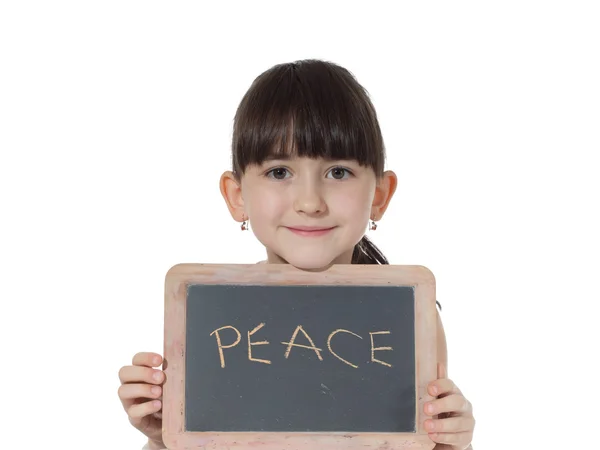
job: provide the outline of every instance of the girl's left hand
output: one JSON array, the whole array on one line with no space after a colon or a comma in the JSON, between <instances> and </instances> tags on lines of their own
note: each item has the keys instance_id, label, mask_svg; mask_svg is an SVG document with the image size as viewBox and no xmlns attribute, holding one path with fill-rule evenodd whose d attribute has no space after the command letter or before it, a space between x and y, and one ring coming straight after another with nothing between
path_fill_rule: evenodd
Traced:
<instances>
[{"instance_id":1,"label":"girl's left hand","mask_svg":"<svg viewBox=\"0 0 600 450\"><path fill-rule=\"evenodd\" d=\"M429 419L425 421L425 427L431 440L442 445L436 445L435 450L445 449L450 450L466 450L470 448L475 424L471 403L464 397L460 390L447 376L445 365L438 364L438 379L429 384L428 389L429 394L438 399L424 404L425 414L430 416L439 415L437 419Z\"/></svg>"}]
</instances>

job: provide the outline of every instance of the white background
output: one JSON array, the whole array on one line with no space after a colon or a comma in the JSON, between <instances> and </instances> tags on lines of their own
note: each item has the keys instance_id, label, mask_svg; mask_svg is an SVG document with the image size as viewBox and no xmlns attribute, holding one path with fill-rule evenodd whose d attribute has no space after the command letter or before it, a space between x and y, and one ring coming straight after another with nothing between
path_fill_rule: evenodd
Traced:
<instances>
[{"instance_id":1,"label":"white background","mask_svg":"<svg viewBox=\"0 0 600 450\"><path fill-rule=\"evenodd\" d=\"M371 3L364 2L218 2L218 7L192 2L119 1L93 2L3 2L0 8L0 251L2 370L3 448L128 449L140 448L145 440L129 423L117 397L118 371L137 351L162 351L163 281L167 269L179 262L252 263L264 258L263 248L230 217L218 190L218 178L229 166L232 119L241 97L257 75L275 64L305 58L323 58L347 67L367 89L378 111L388 153L388 167L399 175L399 190L378 230L369 234L394 264L422 264L434 272L449 346L449 374L473 404L477 419L474 449L593 448L598 445L597 410L598 305L600 100L600 16L596 2L547 1Z\"/></svg>"}]
</instances>

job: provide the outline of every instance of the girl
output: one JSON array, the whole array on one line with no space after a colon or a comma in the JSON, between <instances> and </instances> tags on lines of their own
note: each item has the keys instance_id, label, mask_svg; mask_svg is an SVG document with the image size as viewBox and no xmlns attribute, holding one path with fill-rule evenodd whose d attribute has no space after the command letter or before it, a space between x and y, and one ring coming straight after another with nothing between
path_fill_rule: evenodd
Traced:
<instances>
[{"instance_id":1,"label":"girl","mask_svg":"<svg viewBox=\"0 0 600 450\"><path fill-rule=\"evenodd\" d=\"M384 171L384 145L375 110L365 90L346 69L332 63L316 60L305 60L275 66L258 76L243 98L235 116L232 147L233 167L220 178L220 190L234 220L242 223L241 230L247 230L251 222L253 232L266 249L268 264L290 264L308 271L322 270L333 264L389 264L383 254L364 234L369 221L372 230L383 216L396 189L397 179L393 171ZM437 450L470 450L475 421L471 405L454 383L446 377L447 357L445 334L438 313L438 378L428 386L430 394L437 399L425 405L425 414L432 416L424 423ZM132 424L148 437L147 449L164 449L161 434L161 386L164 381L164 372L154 369L162 363L161 356L153 353L137 353L131 365L123 367L119 373L121 384L118 394Z\"/></svg>"}]
</instances>

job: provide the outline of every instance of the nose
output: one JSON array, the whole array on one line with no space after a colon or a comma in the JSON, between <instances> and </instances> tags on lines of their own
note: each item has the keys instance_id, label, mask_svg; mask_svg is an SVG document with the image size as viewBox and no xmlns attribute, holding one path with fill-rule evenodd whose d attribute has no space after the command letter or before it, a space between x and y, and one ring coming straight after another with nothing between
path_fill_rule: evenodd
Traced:
<instances>
[{"instance_id":1,"label":"nose","mask_svg":"<svg viewBox=\"0 0 600 450\"><path fill-rule=\"evenodd\" d=\"M326 211L327 207L320 188L317 183L306 183L301 186L299 186L295 196L294 207L297 212L302 212L306 214L320 214Z\"/></svg>"}]
</instances>

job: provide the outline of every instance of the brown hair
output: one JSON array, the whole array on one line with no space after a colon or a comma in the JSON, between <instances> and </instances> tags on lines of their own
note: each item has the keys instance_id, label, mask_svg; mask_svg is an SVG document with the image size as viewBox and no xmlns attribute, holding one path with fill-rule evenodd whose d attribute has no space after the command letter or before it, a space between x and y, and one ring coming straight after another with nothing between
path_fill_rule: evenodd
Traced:
<instances>
[{"instance_id":1,"label":"brown hair","mask_svg":"<svg viewBox=\"0 0 600 450\"><path fill-rule=\"evenodd\" d=\"M242 99L234 119L232 146L232 162L234 175L239 178L250 164L262 164L270 155L283 155L293 152L299 157L320 158L335 160L354 160L363 166L372 168L378 178L383 175L385 155L384 143L374 107L367 92L347 69L327 61L310 59L275 65L256 78ZM367 237L363 236L360 242L355 246L352 257L352 264L388 264L388 260Z\"/></svg>"}]
</instances>

